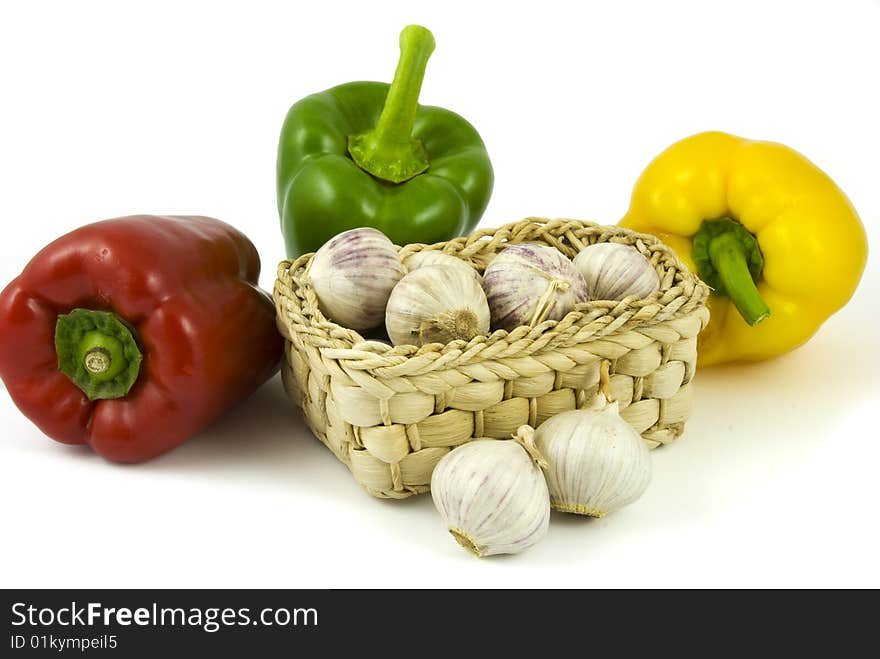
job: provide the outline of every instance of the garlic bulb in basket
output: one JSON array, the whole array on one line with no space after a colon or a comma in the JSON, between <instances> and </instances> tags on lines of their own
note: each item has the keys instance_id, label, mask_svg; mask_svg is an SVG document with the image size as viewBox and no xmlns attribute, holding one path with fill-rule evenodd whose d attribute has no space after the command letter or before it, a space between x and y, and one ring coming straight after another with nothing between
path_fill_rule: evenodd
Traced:
<instances>
[{"instance_id":1,"label":"garlic bulb in basket","mask_svg":"<svg viewBox=\"0 0 880 659\"><path fill-rule=\"evenodd\" d=\"M618 243L597 243L587 247L576 256L573 263L585 279L591 300L620 300L631 295L642 298L659 289L660 281L656 271L650 262L636 248Z\"/></svg>"},{"instance_id":2,"label":"garlic bulb in basket","mask_svg":"<svg viewBox=\"0 0 880 659\"><path fill-rule=\"evenodd\" d=\"M457 447L438 462L431 477L431 490L434 503L447 525L450 534L465 548L480 557L496 554L510 554L519 552L535 544L546 535L550 516L550 500L546 482L540 465L544 463L529 435L512 440L479 439Z\"/></svg>"},{"instance_id":3,"label":"garlic bulb in basket","mask_svg":"<svg viewBox=\"0 0 880 659\"><path fill-rule=\"evenodd\" d=\"M430 343L447 343L457 339L469 340L479 334L485 334L489 332L490 314L485 295L478 280L465 270L434 265L425 265L406 274L394 288L388 301L385 317L387 334L394 345L422 345Z\"/></svg>"},{"instance_id":4,"label":"garlic bulb in basket","mask_svg":"<svg viewBox=\"0 0 880 659\"><path fill-rule=\"evenodd\" d=\"M308 271L308 276L316 293L321 311L331 320L346 327L357 330L369 329L381 324L385 314L385 308L392 290L406 273L393 244L384 234L374 228L358 228L343 232L332 238L320 248L314 256Z\"/></svg>"},{"instance_id":5,"label":"garlic bulb in basket","mask_svg":"<svg viewBox=\"0 0 880 659\"><path fill-rule=\"evenodd\" d=\"M410 254L404 261L404 265L409 272L422 267L430 265L435 265L444 267L457 268L468 273L478 281L481 279L480 273L472 266L466 262L449 254L435 250L423 250Z\"/></svg>"},{"instance_id":6,"label":"garlic bulb in basket","mask_svg":"<svg viewBox=\"0 0 880 659\"><path fill-rule=\"evenodd\" d=\"M566 256L550 246L531 244L516 244L507 247L488 264L483 277L483 284L492 314L493 327L511 330L521 325L535 325L546 320L559 320L574 308L575 304L589 300L587 287L582 276Z\"/></svg>"},{"instance_id":7,"label":"garlic bulb in basket","mask_svg":"<svg viewBox=\"0 0 880 659\"><path fill-rule=\"evenodd\" d=\"M588 408L560 413L546 420L534 432L535 443L549 465L545 471L553 509L596 517L601 517L637 500L647 488L651 479L651 461L648 448L641 436L619 415L617 402L608 403L604 395L599 393Z\"/></svg>"}]
</instances>

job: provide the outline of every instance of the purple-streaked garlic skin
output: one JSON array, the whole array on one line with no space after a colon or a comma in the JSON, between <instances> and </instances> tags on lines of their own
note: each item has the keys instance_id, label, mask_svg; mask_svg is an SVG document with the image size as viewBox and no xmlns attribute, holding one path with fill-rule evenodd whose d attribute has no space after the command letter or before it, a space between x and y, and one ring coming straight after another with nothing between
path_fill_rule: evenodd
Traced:
<instances>
[{"instance_id":1,"label":"purple-streaked garlic skin","mask_svg":"<svg viewBox=\"0 0 880 659\"><path fill-rule=\"evenodd\" d=\"M492 315L492 326L497 329L512 330L521 325L528 325L533 319L538 305L554 280L564 283L551 295L549 309L540 320L559 320L572 310L576 304L589 301L589 295L586 283L581 275L566 256L550 246L531 244L517 244L507 247L490 262L483 275L483 285Z\"/></svg>"},{"instance_id":2,"label":"purple-streaked garlic skin","mask_svg":"<svg viewBox=\"0 0 880 659\"><path fill-rule=\"evenodd\" d=\"M405 269L392 242L378 230L366 227L349 230L335 236L322 246L314 256L308 271L308 275L315 291L322 313L337 324L356 330L365 330L381 325L384 320L387 302L393 288L406 273Z\"/></svg>"},{"instance_id":3,"label":"purple-streaked garlic skin","mask_svg":"<svg viewBox=\"0 0 880 659\"><path fill-rule=\"evenodd\" d=\"M653 265L634 247L618 243L597 243L587 247L576 256L573 262L575 266L583 276L587 284L591 300L620 300L632 295L641 299L660 289L660 279Z\"/></svg>"},{"instance_id":4,"label":"purple-streaked garlic skin","mask_svg":"<svg viewBox=\"0 0 880 659\"><path fill-rule=\"evenodd\" d=\"M456 447L439 461L432 474L430 486L433 500L449 531L460 545L479 557L500 554L515 554L531 547L546 536L550 519L549 491L541 468L527 449L515 439L478 439Z\"/></svg>"},{"instance_id":5,"label":"purple-streaked garlic skin","mask_svg":"<svg viewBox=\"0 0 880 659\"><path fill-rule=\"evenodd\" d=\"M603 394L599 393L586 407L557 414L540 425L533 436L538 450L548 464L544 471L549 489L552 507L560 511L596 517L602 517L636 501L645 491L651 482L652 464L647 445L640 435L620 416L618 402L609 403Z\"/></svg>"}]
</instances>

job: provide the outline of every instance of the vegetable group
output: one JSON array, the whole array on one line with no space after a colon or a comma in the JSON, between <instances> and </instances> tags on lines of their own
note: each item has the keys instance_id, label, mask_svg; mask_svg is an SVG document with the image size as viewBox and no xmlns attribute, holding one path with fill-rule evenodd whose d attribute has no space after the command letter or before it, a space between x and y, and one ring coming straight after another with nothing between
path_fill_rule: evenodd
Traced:
<instances>
[{"instance_id":1,"label":"vegetable group","mask_svg":"<svg viewBox=\"0 0 880 659\"><path fill-rule=\"evenodd\" d=\"M322 312L331 320L354 330L374 329L384 316L386 334L393 345L445 344L488 334L491 328L511 331L520 326L535 326L547 320L560 320L580 303L589 302L591 286L597 299L620 299L626 296L644 297L660 287L655 267L632 247L616 244L588 245L573 262L555 248L534 244L514 244L506 247L490 261L482 277L472 265L449 254L427 249L408 256L404 266L391 242L374 228L360 228L343 232L321 247L311 260L308 273ZM589 275L589 288L579 268Z\"/></svg>"},{"instance_id":2,"label":"vegetable group","mask_svg":"<svg viewBox=\"0 0 880 659\"><path fill-rule=\"evenodd\" d=\"M14 402L44 433L63 443L86 444L110 461L137 462L159 455L193 436L276 373L286 338L284 385L304 411L310 427L375 495L402 497L432 489L433 500L457 542L478 556L523 551L546 535L551 509L599 518L637 500L650 484L651 463L644 437L653 447L677 437L689 412L698 335L707 322L705 300L713 288L712 321L699 343L700 364L771 358L801 344L854 293L868 254L864 228L849 201L828 176L791 148L714 132L695 135L670 147L651 163L636 183L623 231L572 220L529 220L444 243L473 229L487 206L493 185L493 168L477 130L455 113L417 103L435 39L427 29L411 24L400 33L400 57L392 84L355 81L303 99L290 108L281 131L277 160L277 201L287 254L294 260L280 265L276 304L257 286L260 264L254 245L239 231L211 217L133 216L87 225L49 244L0 295L0 373ZM666 246L640 232L655 233L706 283L687 271ZM611 368L621 401L611 400ZM600 390L585 407L599 370Z\"/></svg>"},{"instance_id":3,"label":"vegetable group","mask_svg":"<svg viewBox=\"0 0 880 659\"><path fill-rule=\"evenodd\" d=\"M97 453L113 461L136 462L152 458L184 442L269 378L278 369L282 343L275 326L273 301L256 286L260 265L256 250L245 236L225 223L206 217L131 216L87 225L60 238L44 248L0 294L0 374L16 406L47 435L66 444L87 444Z\"/></svg>"},{"instance_id":4,"label":"vegetable group","mask_svg":"<svg viewBox=\"0 0 880 659\"><path fill-rule=\"evenodd\" d=\"M489 201L494 180L492 167L481 137L465 119L443 108L418 105L418 98L428 59L435 46L430 31L415 25L405 27L400 36L400 58L392 85L376 82L352 82L304 98L290 108L281 131L277 163L277 200L288 256L314 251L338 232L370 225L383 231L394 243L436 242L467 233L477 224Z\"/></svg>"},{"instance_id":5,"label":"vegetable group","mask_svg":"<svg viewBox=\"0 0 880 659\"><path fill-rule=\"evenodd\" d=\"M608 401L606 394L609 382L606 362L601 371L602 388L587 407L557 414L535 429L527 425L520 427L511 440L479 439L458 447L442 458L435 468L431 480L432 497L451 534L465 548L480 557L494 554L517 553L534 545L546 535L550 509L592 517L602 517L638 500L651 481L651 462L647 446L638 433L619 416L617 403Z\"/></svg>"}]
</instances>

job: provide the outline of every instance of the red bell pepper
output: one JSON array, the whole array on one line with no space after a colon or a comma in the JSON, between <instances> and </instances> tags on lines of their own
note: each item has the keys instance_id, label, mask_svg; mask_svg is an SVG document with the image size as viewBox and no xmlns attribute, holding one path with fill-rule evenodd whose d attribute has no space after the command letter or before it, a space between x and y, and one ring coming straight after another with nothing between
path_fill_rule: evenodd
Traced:
<instances>
[{"instance_id":1,"label":"red bell pepper","mask_svg":"<svg viewBox=\"0 0 880 659\"><path fill-rule=\"evenodd\" d=\"M16 406L47 435L66 444L86 444L109 461L141 462L174 448L204 428L232 404L251 393L278 370L282 348L271 297L257 287L260 261L252 242L231 226L208 217L131 216L90 224L65 235L41 250L0 295L0 374Z\"/></svg>"}]
</instances>

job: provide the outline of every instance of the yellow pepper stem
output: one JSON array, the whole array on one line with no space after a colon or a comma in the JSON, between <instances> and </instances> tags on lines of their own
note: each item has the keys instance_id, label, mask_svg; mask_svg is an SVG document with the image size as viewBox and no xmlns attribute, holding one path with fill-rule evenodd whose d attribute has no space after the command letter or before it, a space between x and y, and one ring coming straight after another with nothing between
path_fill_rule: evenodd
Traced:
<instances>
[{"instance_id":1,"label":"yellow pepper stem","mask_svg":"<svg viewBox=\"0 0 880 659\"><path fill-rule=\"evenodd\" d=\"M724 283L727 294L748 324L753 326L767 318L770 314L770 309L761 297L747 267L744 251L740 242L731 234L723 234L712 241L709 248L710 257Z\"/></svg>"},{"instance_id":2,"label":"yellow pepper stem","mask_svg":"<svg viewBox=\"0 0 880 659\"><path fill-rule=\"evenodd\" d=\"M698 273L714 290L715 294L729 297L743 318L749 325L754 326L769 317L770 309L758 292L755 282L759 280L763 267L763 259L755 237L739 223L729 218L704 221L693 242L693 257L698 267Z\"/></svg>"}]
</instances>

